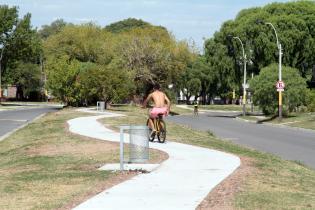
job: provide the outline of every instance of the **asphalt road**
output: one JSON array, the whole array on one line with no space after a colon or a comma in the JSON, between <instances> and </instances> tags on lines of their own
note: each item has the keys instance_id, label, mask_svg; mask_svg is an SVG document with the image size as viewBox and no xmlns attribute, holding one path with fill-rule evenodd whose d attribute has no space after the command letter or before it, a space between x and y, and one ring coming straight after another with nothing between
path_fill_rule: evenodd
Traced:
<instances>
[{"instance_id":1,"label":"asphalt road","mask_svg":"<svg viewBox=\"0 0 315 210\"><path fill-rule=\"evenodd\" d=\"M242 145L259 150L260 151L271 153L279 156L287 160L296 160L314 169L315 169L315 131L310 131L291 128L276 127L264 124L259 124L242 121L235 118L237 114L233 113L210 113L202 114L197 117L190 115L185 115L169 116L167 120L192 127L192 128L204 131L212 131L216 136L233 142Z\"/></svg>"},{"instance_id":2,"label":"asphalt road","mask_svg":"<svg viewBox=\"0 0 315 210\"><path fill-rule=\"evenodd\" d=\"M6 111L0 111L0 139L1 141L1 137L25 124L34 119L42 114L50 112L54 112L59 110L59 108L53 107L43 107L39 108L29 108L21 109Z\"/></svg>"}]
</instances>

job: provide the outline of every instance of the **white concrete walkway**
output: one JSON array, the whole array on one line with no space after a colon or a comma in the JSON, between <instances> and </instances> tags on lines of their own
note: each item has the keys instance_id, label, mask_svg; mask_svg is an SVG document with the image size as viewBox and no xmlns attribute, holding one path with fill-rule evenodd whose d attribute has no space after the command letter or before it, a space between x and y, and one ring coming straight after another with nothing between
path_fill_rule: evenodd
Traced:
<instances>
[{"instance_id":1,"label":"white concrete walkway","mask_svg":"<svg viewBox=\"0 0 315 210\"><path fill-rule=\"evenodd\" d=\"M169 159L163 162L157 169L150 173L142 174L115 186L99 194L76 207L77 210L85 209L95 210L95 209L118 210L186 210L190 210L195 209L213 188L233 172L240 164L240 159L233 155L217 151L199 147L167 141L165 144L154 143L150 143L150 148L156 148L169 154ZM97 116L83 117L73 119L68 121L70 131L82 135L105 140L115 141L119 141L119 134L106 128L95 120L106 117L119 117L120 115L107 112Z\"/></svg>"}]
</instances>

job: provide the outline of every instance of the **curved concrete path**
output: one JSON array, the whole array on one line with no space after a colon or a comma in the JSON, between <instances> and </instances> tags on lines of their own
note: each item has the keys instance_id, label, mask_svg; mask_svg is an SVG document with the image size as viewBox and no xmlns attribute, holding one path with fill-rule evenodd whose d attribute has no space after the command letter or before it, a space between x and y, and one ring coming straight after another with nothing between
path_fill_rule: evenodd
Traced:
<instances>
[{"instance_id":1,"label":"curved concrete path","mask_svg":"<svg viewBox=\"0 0 315 210\"><path fill-rule=\"evenodd\" d=\"M240 159L233 155L209 149L183 144L172 142L167 142L163 144L155 143L150 143L150 148L158 149L169 154L169 158L160 165L157 169L150 173L145 174L141 174L131 179L117 185L101 193L79 205L75 209L91 209L127 210L125 209L148 210L146 209L155 210L191 210L196 208L213 188L233 172L240 164ZM109 117L120 117L121 115L105 112L100 115L73 119L68 121L70 131L82 135L109 141L119 141L119 134L103 126L97 119Z\"/></svg>"}]
</instances>

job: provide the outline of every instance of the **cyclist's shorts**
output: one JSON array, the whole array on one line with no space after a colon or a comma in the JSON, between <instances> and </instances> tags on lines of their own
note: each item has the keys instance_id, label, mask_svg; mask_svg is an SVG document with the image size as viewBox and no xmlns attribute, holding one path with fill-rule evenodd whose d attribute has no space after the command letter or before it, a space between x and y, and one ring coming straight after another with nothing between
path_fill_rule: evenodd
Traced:
<instances>
[{"instance_id":1,"label":"cyclist's shorts","mask_svg":"<svg viewBox=\"0 0 315 210\"><path fill-rule=\"evenodd\" d=\"M168 113L168 111L167 107L163 107L159 108L155 107L150 111L150 117L152 118L156 118L159 114L163 114L165 117Z\"/></svg>"}]
</instances>

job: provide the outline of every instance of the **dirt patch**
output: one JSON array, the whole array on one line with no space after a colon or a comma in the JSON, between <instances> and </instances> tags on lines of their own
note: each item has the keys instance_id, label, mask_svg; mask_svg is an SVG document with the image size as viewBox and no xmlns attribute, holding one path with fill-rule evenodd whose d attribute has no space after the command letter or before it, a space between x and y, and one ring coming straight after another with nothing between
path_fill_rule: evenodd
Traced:
<instances>
[{"instance_id":1,"label":"dirt patch","mask_svg":"<svg viewBox=\"0 0 315 210\"><path fill-rule=\"evenodd\" d=\"M245 157L241 157L241 164L239 168L232 174L212 190L207 196L199 205L196 210L223 210L221 209L227 210L231 210L235 209L233 206L233 200L236 193L241 191L246 178L255 171L253 164L253 160L249 158Z\"/></svg>"},{"instance_id":2,"label":"dirt patch","mask_svg":"<svg viewBox=\"0 0 315 210\"><path fill-rule=\"evenodd\" d=\"M77 155L78 154L83 154L88 155L98 153L100 152L111 153L117 150L118 150L119 146L112 143L106 142L107 143L103 142L95 141L92 143L86 142L78 144L70 143L65 143L61 145L46 145L34 147L28 149L27 154L32 155L53 156L67 154Z\"/></svg>"}]
</instances>

